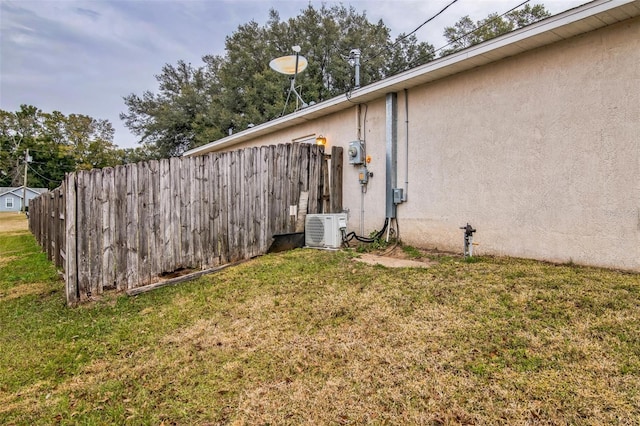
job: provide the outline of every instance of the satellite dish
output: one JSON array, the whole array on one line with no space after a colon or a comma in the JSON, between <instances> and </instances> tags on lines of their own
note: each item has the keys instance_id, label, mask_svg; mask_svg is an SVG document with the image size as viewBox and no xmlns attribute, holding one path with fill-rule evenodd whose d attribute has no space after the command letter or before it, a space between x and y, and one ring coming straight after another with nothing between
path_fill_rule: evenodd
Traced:
<instances>
[{"instance_id":1,"label":"satellite dish","mask_svg":"<svg viewBox=\"0 0 640 426\"><path fill-rule=\"evenodd\" d=\"M294 75L305 70L308 64L307 58L297 55L290 55L277 58L270 61L269 65L273 70L282 74L289 75ZM296 58L298 62L298 68L296 72Z\"/></svg>"},{"instance_id":2,"label":"satellite dish","mask_svg":"<svg viewBox=\"0 0 640 426\"><path fill-rule=\"evenodd\" d=\"M308 63L307 59L299 54L301 50L300 46L292 46L292 49L296 55L281 56L270 61L269 66L275 71L282 74L290 76L291 83L283 111L282 115L284 115L290 98L292 93L296 96L296 112L300 104L303 109L309 105L302 99L295 86L295 81L297 74L303 71L307 67Z\"/></svg>"}]
</instances>

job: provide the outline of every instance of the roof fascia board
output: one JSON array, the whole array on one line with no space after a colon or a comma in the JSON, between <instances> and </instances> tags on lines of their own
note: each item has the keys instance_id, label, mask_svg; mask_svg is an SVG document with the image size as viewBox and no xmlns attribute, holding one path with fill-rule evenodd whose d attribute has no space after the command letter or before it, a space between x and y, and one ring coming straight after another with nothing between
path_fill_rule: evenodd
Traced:
<instances>
[{"instance_id":1,"label":"roof fascia board","mask_svg":"<svg viewBox=\"0 0 640 426\"><path fill-rule=\"evenodd\" d=\"M359 89L357 93L352 96L351 100L357 103L360 97L372 92L379 92L395 85L399 82L411 80L421 75L446 67L452 67L462 62L467 61L479 56L493 52L497 53L491 61L498 60L510 55L500 55L498 51L500 49L568 25L599 13L631 3L638 0L602 0L589 3L553 16L520 29L489 40L436 60L411 70L390 77ZM559 41L565 37L556 36L537 47ZM607 25L603 21L601 27ZM529 49L520 49L524 51Z\"/></svg>"},{"instance_id":2,"label":"roof fascia board","mask_svg":"<svg viewBox=\"0 0 640 426\"><path fill-rule=\"evenodd\" d=\"M22 193L22 189L16 189L9 191L4 194L10 194L16 196L20 198L23 198Z\"/></svg>"},{"instance_id":3,"label":"roof fascia board","mask_svg":"<svg viewBox=\"0 0 640 426\"><path fill-rule=\"evenodd\" d=\"M23 189L22 185L21 187L13 188L0 194L0 196L2 196L10 193L11 194L19 197L22 198ZM33 194L37 195L41 195L43 193L34 190L28 187L26 189Z\"/></svg>"}]
</instances>

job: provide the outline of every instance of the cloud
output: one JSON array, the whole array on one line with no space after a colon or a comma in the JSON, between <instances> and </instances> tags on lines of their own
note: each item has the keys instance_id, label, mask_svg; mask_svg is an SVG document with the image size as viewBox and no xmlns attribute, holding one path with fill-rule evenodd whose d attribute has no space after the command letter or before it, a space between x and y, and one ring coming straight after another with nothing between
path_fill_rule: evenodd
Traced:
<instances>
[{"instance_id":1,"label":"cloud","mask_svg":"<svg viewBox=\"0 0 640 426\"><path fill-rule=\"evenodd\" d=\"M126 140L119 136L128 136L117 117L124 108L122 96L144 89L152 89L155 85L154 73L158 72L164 63L177 61L188 49L188 38L176 42L175 29L168 23L178 13L172 4L156 4L147 15L135 2L89 2L85 1L39 2L0 2L2 21L2 66L1 93L2 109L15 110L23 103L32 104L46 111L59 110L65 113L83 113L99 118L108 118L118 130L116 142L131 145L131 136Z\"/></svg>"},{"instance_id":2,"label":"cloud","mask_svg":"<svg viewBox=\"0 0 640 426\"><path fill-rule=\"evenodd\" d=\"M80 7L78 7L74 10L79 14L81 14L86 16L95 21L101 16L101 14L93 10Z\"/></svg>"}]
</instances>

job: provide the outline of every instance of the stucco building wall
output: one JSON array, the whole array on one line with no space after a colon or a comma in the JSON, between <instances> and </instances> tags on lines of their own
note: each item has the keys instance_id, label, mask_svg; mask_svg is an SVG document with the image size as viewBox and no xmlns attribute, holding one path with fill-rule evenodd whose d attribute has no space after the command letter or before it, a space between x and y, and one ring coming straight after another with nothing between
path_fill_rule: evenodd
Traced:
<instances>
[{"instance_id":1,"label":"stucco building wall","mask_svg":"<svg viewBox=\"0 0 640 426\"><path fill-rule=\"evenodd\" d=\"M398 207L404 241L415 244L461 249L462 233L457 228L468 221L477 227L478 252L591 264L640 270L640 20L635 19L479 68L409 91L410 153L409 202Z\"/></svg>"},{"instance_id":2,"label":"stucco building wall","mask_svg":"<svg viewBox=\"0 0 640 426\"><path fill-rule=\"evenodd\" d=\"M398 92L398 187L405 187L406 123L408 118L408 200L397 208L402 241L412 245L462 251L462 231L458 228L470 222L476 229L477 252L640 270L640 19L635 18L408 90L408 117L405 111L405 92ZM358 120L357 106L232 147L237 148L287 142L309 134L323 134L331 145L346 146L360 135L365 139L373 175L364 195L358 182L357 169L344 163L344 208L349 211L349 229L368 233L381 227L385 217L385 98L381 98L362 106Z\"/></svg>"}]
</instances>

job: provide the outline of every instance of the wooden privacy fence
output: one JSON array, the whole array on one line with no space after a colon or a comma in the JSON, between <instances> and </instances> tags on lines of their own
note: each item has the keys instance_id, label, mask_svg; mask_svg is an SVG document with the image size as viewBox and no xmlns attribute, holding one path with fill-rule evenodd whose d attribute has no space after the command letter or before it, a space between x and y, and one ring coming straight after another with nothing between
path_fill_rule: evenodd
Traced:
<instances>
[{"instance_id":1,"label":"wooden privacy fence","mask_svg":"<svg viewBox=\"0 0 640 426\"><path fill-rule=\"evenodd\" d=\"M53 262L60 268L64 268L66 236L65 229L65 191L64 184L52 191L43 194L29 201L29 228L39 244L47 254L47 258Z\"/></svg>"},{"instance_id":2,"label":"wooden privacy fence","mask_svg":"<svg viewBox=\"0 0 640 426\"><path fill-rule=\"evenodd\" d=\"M323 147L306 144L283 144L187 158L173 158L68 174L61 187L32 201L30 208L30 227L40 244L65 272L67 302L74 305L108 289L129 290L159 281L163 275L180 270L202 270L264 254L271 244L273 235L295 231L295 220L290 214L299 203L301 193L308 193L308 213L341 211L342 148L332 148L332 180Z\"/></svg>"}]
</instances>

